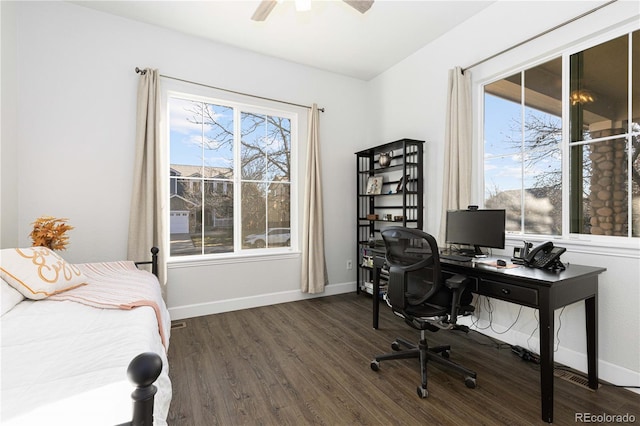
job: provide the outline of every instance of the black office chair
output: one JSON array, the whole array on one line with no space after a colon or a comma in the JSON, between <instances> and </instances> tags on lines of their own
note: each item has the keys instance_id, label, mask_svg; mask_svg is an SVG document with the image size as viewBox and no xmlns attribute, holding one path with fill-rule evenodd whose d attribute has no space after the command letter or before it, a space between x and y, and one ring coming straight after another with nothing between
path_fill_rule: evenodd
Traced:
<instances>
[{"instance_id":1,"label":"black office chair","mask_svg":"<svg viewBox=\"0 0 640 426\"><path fill-rule=\"evenodd\" d=\"M389 268L389 277L387 293L384 298L395 314L403 318L408 325L420 331L421 335L418 346L398 337L392 344L393 353L377 355L371 363L372 370L379 371L380 361L395 359L420 358L422 382L417 388L418 395L423 398L428 397L427 384L427 362L432 361L453 369L463 374L466 386L474 389L476 385L476 373L449 360L450 345L429 348L425 335L425 330L436 331L443 329L468 331L467 327L455 324L458 315L470 314L473 310L471 292L465 291L468 278L462 275L454 275L445 279L441 271L437 244L433 236L419 230L400 227L388 227L381 232L386 248L386 257ZM402 351L400 344L408 349Z\"/></svg>"}]
</instances>

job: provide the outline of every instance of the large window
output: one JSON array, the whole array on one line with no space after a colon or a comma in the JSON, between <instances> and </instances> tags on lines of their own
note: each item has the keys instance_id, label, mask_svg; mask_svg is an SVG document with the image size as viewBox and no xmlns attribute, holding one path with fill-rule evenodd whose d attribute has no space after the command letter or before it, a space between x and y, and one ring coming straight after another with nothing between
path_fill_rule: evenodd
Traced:
<instances>
[{"instance_id":1,"label":"large window","mask_svg":"<svg viewBox=\"0 0 640 426\"><path fill-rule=\"evenodd\" d=\"M282 250L291 247L292 149L292 128L295 124L295 115L249 106L173 94L169 96L170 158L170 256L181 256Z\"/></svg>"},{"instance_id":2,"label":"large window","mask_svg":"<svg viewBox=\"0 0 640 426\"><path fill-rule=\"evenodd\" d=\"M577 52L572 52L484 85L484 203L486 207L507 209L507 230L515 233L560 236L570 234L584 234L626 237L640 237L640 87L640 32L636 31Z\"/></svg>"}]
</instances>

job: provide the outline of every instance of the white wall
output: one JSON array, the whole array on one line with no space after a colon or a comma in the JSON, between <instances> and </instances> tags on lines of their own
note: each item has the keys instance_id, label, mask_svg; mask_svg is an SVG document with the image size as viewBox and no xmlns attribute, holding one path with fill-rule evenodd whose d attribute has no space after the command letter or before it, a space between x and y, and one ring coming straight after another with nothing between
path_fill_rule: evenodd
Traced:
<instances>
[{"instance_id":1,"label":"white wall","mask_svg":"<svg viewBox=\"0 0 640 426\"><path fill-rule=\"evenodd\" d=\"M0 191L1 195L0 200L0 247L16 246L18 239L18 234L16 226L17 220L17 204L18 194L17 190L18 170L17 166L16 121L16 105L17 95L16 78L17 74L16 63L16 40L15 5L11 2L0 2L1 33L0 37L1 41L0 78L1 82L0 91L0 131Z\"/></svg>"},{"instance_id":2,"label":"white wall","mask_svg":"<svg viewBox=\"0 0 640 426\"><path fill-rule=\"evenodd\" d=\"M456 66L467 67L595 7L605 2L520 2L497 2L370 82L369 94L370 133L389 140L405 135L426 140L426 158L425 231L437 234L440 224L441 198L442 194L446 96L448 70ZM640 242L634 242L631 248L614 248L564 241L557 243L569 249L562 259L574 263L604 266L608 270L599 277L599 355L600 377L621 384L640 384L640 316L637 309L640 304ZM481 80L539 57L544 57L570 44L623 23L638 22L639 10L637 2L621 1L563 28L471 69L474 86ZM538 352L537 321L534 310L525 308L515 326L507 334L502 334L518 317L518 306L493 300L493 327L482 332ZM586 372L584 317L584 303L568 306L562 314L556 360ZM487 326L489 315L483 303L480 307L481 326ZM507 254L519 241L508 241Z\"/></svg>"},{"instance_id":3,"label":"white wall","mask_svg":"<svg viewBox=\"0 0 640 426\"><path fill-rule=\"evenodd\" d=\"M323 176L326 222L327 263L330 285L327 292L353 291L355 287L355 270L346 271L346 259L354 259L355 243L349 236L354 234L355 217L351 209L354 190L353 159L356 148L365 144L362 130L365 126L364 104L365 82L214 43L63 2L20 2L16 6L17 65L13 83L17 86L15 140L3 140L3 145L16 150L16 166L22 171L17 179L17 195L2 193L3 204L16 206L16 219L11 224L17 231L19 245L31 245L28 236L34 219L42 214L68 218L75 228L70 234L70 247L63 255L72 262L105 261L125 258L134 147L137 77L135 66L157 68L164 74L205 84L306 105L316 103L327 110L321 117L321 161L327 169ZM168 272L168 305L176 317L217 311L224 301L231 300L231 306L251 306L303 297L299 291L300 256L294 255L247 263L199 264L190 268L174 267Z\"/></svg>"}]
</instances>

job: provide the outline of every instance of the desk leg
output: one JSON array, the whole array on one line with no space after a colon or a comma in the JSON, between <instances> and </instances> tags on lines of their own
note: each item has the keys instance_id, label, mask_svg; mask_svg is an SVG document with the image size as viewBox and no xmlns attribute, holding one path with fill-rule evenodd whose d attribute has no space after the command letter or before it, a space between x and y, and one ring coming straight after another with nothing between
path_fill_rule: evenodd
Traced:
<instances>
[{"instance_id":1,"label":"desk leg","mask_svg":"<svg viewBox=\"0 0 640 426\"><path fill-rule=\"evenodd\" d=\"M373 289L372 300L373 305L372 309L373 315L373 328L378 330L379 308L379 304L380 272L380 268L374 266L373 271Z\"/></svg>"},{"instance_id":2,"label":"desk leg","mask_svg":"<svg viewBox=\"0 0 640 426\"><path fill-rule=\"evenodd\" d=\"M587 345L588 367L588 382L591 389L598 389L598 351L597 308L597 296L594 296L585 300L586 333Z\"/></svg>"},{"instance_id":3,"label":"desk leg","mask_svg":"<svg viewBox=\"0 0 640 426\"><path fill-rule=\"evenodd\" d=\"M540 291L540 307L539 311L540 317L540 369L541 391L541 402L542 420L549 423L553 423L553 405L554 383L554 355L553 351L554 345L554 310L550 308L550 302L548 299L549 295Z\"/></svg>"}]
</instances>

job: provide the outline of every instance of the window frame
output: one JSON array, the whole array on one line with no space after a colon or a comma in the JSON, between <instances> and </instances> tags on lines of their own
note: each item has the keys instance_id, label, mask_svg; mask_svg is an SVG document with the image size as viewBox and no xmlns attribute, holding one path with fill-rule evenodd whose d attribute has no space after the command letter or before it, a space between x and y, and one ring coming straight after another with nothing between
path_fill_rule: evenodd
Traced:
<instances>
[{"instance_id":1,"label":"window frame","mask_svg":"<svg viewBox=\"0 0 640 426\"><path fill-rule=\"evenodd\" d=\"M234 108L234 116L238 119L243 112L249 112L284 117L291 120L291 136L290 157L291 161L289 182L290 188L290 246L246 249L242 247L241 188L242 177L240 172L239 153L234 149L233 201L234 215L234 251L223 253L195 254L179 256L168 256L167 262L175 267L219 264L282 258L300 257L299 241L300 235L299 229L301 208L299 198L301 166L299 159L304 149L301 145L304 141L304 133L300 130L307 127L306 108L237 93L202 85L176 80L163 81L161 88L161 133L165 155L163 159L164 175L168 179L171 165L170 150L170 120L169 99L173 96L226 106ZM170 209L170 192L168 189L165 198L166 212L163 217L167 224L166 247L170 247L170 231L169 227ZM234 132L239 131L240 125L239 119L234 121Z\"/></svg>"},{"instance_id":2,"label":"window frame","mask_svg":"<svg viewBox=\"0 0 640 426\"><path fill-rule=\"evenodd\" d=\"M562 173L562 235L553 235L532 234L521 232L506 232L506 240L514 245L520 244L524 240L535 242L551 240L564 243L568 247L572 247L579 251L590 252L599 248L620 249L619 254L624 255L627 249L640 250L640 238L629 236L612 236L574 233L570 232L570 194L570 149L575 143L570 142L570 103L568 90L570 82L569 65L571 55L625 35L629 36L632 32L640 30L638 23L628 23L593 36L589 36L570 44L549 51L530 60L522 62L481 79L474 81L472 95L478 112L474 120L477 137L473 145L475 171L472 175L475 182L472 191L473 203L484 207L485 180L484 165L485 158L484 143L485 139L484 130L485 115L484 106L485 86L557 58L562 60L562 92L561 105L562 115L561 119L562 127L561 159ZM632 98L628 96L628 114L632 115L631 109ZM631 76L633 61L628 60L629 74ZM633 90L629 81L629 93ZM626 139L631 132L629 131L625 135ZM634 59L640 62L640 57Z\"/></svg>"}]
</instances>

